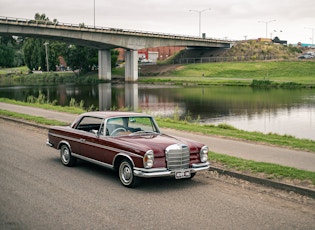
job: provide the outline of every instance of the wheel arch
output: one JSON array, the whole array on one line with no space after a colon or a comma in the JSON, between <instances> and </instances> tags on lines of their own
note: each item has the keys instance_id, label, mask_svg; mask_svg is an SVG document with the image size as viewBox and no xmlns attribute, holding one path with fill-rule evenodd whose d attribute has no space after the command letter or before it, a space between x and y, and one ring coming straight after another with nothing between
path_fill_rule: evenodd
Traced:
<instances>
[{"instance_id":1,"label":"wheel arch","mask_svg":"<svg viewBox=\"0 0 315 230\"><path fill-rule=\"evenodd\" d=\"M126 159L130 161L133 167L135 167L134 161L133 160L130 156L130 155L124 153L120 153L116 155L113 161L114 170L117 171L118 171L120 163L122 162L122 160Z\"/></svg>"},{"instance_id":2,"label":"wheel arch","mask_svg":"<svg viewBox=\"0 0 315 230\"><path fill-rule=\"evenodd\" d=\"M62 145L66 145L69 149L72 153L72 151L71 147L69 143L69 142L62 140L64 141L60 141L58 144L57 149L59 150L60 149Z\"/></svg>"}]
</instances>

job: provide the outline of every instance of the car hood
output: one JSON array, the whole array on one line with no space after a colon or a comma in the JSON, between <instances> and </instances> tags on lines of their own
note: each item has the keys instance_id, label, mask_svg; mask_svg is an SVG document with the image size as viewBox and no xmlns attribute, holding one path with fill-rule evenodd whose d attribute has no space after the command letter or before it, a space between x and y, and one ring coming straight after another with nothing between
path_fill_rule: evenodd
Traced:
<instances>
[{"instance_id":1,"label":"car hood","mask_svg":"<svg viewBox=\"0 0 315 230\"><path fill-rule=\"evenodd\" d=\"M175 144L185 144L190 148L190 152L199 152L199 150L203 145L203 144L189 140L164 134L144 134L140 135L130 136L116 137L115 139L120 141L124 143L128 146L135 151L139 152L145 152L151 148L154 152L155 157L165 156L165 149L169 146Z\"/></svg>"}]
</instances>

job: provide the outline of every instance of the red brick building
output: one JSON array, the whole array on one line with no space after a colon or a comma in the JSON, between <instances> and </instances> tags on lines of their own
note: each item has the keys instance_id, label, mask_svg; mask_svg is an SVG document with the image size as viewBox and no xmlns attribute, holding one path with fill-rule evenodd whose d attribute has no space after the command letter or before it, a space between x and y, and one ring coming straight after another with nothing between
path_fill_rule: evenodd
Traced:
<instances>
[{"instance_id":1,"label":"red brick building","mask_svg":"<svg viewBox=\"0 0 315 230\"><path fill-rule=\"evenodd\" d=\"M138 53L143 53L147 55L149 51L150 52L158 52L158 60L164 60L168 58L178 52L186 48L187 47L169 46L168 47L164 47L148 48L138 50ZM124 56L125 50L121 48L118 48L119 54L118 60L121 61L123 61L125 56L125 54ZM148 56L147 57L148 59Z\"/></svg>"}]
</instances>

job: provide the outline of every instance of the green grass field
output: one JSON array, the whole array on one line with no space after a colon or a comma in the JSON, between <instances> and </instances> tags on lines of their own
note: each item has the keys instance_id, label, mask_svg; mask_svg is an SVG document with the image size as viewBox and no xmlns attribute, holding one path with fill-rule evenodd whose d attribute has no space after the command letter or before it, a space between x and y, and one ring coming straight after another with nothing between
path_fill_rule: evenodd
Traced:
<instances>
[{"instance_id":1,"label":"green grass field","mask_svg":"<svg viewBox=\"0 0 315 230\"><path fill-rule=\"evenodd\" d=\"M268 80L279 84L293 82L308 87L315 87L315 61L285 61L279 62L273 61L275 62L243 62L221 63L188 64L161 76L147 77L139 80L146 82L162 82L187 83L210 85L250 85L253 80L265 81Z\"/></svg>"}]
</instances>

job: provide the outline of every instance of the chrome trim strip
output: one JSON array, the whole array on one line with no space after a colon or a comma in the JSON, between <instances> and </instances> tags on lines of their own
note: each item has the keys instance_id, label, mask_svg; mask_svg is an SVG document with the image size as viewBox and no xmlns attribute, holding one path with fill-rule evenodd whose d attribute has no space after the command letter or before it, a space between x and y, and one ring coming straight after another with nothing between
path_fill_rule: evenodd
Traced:
<instances>
[{"instance_id":1,"label":"chrome trim strip","mask_svg":"<svg viewBox=\"0 0 315 230\"><path fill-rule=\"evenodd\" d=\"M166 168L155 168L149 169L137 168L135 167L133 171L135 176L140 177L146 178L159 177L170 176L174 176L176 170L171 171ZM208 162L203 163L193 164L191 168L185 169L186 170L190 170L191 173L194 173L202 170L206 170L210 168L210 163Z\"/></svg>"},{"instance_id":2,"label":"chrome trim strip","mask_svg":"<svg viewBox=\"0 0 315 230\"><path fill-rule=\"evenodd\" d=\"M210 167L210 164L207 160L207 162L195 164L192 164L192 168L208 167Z\"/></svg>"},{"instance_id":3,"label":"chrome trim strip","mask_svg":"<svg viewBox=\"0 0 315 230\"><path fill-rule=\"evenodd\" d=\"M132 164L134 168L135 165L133 159L130 157L131 156L122 152L117 154L116 154L114 158L113 159L112 165L116 165L115 164L117 157L122 156L128 159L129 159L129 160ZM142 156L133 154L135 157L139 157L143 158Z\"/></svg>"},{"instance_id":4,"label":"chrome trim strip","mask_svg":"<svg viewBox=\"0 0 315 230\"><path fill-rule=\"evenodd\" d=\"M98 165L104 167L111 169L114 169L114 166L106 163L102 162L89 158L83 156L72 152L72 155L77 158L93 163Z\"/></svg>"},{"instance_id":5,"label":"chrome trim strip","mask_svg":"<svg viewBox=\"0 0 315 230\"><path fill-rule=\"evenodd\" d=\"M134 170L141 171L147 173L157 172L170 171L166 168L153 168L149 169L143 168L134 167Z\"/></svg>"},{"instance_id":6,"label":"chrome trim strip","mask_svg":"<svg viewBox=\"0 0 315 230\"><path fill-rule=\"evenodd\" d=\"M203 162L205 163L192 164L191 172L194 172L192 173L204 170L208 170L210 167L210 163L208 162Z\"/></svg>"},{"instance_id":7,"label":"chrome trim strip","mask_svg":"<svg viewBox=\"0 0 315 230\"><path fill-rule=\"evenodd\" d=\"M133 156L143 158L143 156L135 154L136 153L126 151L121 149L109 147L109 146L102 145L87 141L85 143L91 146L94 146L102 149L107 150L114 152L122 152L127 153L130 155L128 156ZM70 141L77 142L81 143L80 139L71 138L67 136L63 135L55 134L51 134L52 136L57 137L63 140L58 144L58 149L59 147L61 142L64 142L65 140ZM70 145L67 141L69 148L70 146ZM92 132L91 134L93 135ZM108 138L107 136L106 138Z\"/></svg>"}]
</instances>

